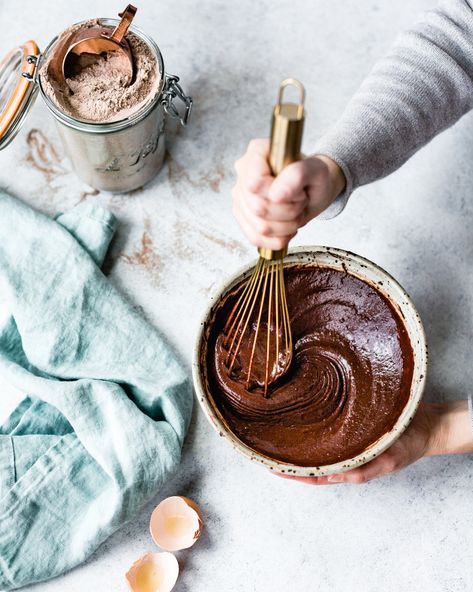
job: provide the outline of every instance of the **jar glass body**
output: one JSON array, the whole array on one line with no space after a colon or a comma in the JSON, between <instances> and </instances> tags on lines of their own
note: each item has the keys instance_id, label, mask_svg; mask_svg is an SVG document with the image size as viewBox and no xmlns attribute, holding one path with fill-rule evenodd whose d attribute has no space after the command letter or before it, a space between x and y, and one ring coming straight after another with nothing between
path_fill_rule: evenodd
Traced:
<instances>
[{"instance_id":1,"label":"jar glass body","mask_svg":"<svg viewBox=\"0 0 473 592\"><path fill-rule=\"evenodd\" d=\"M155 58L160 80L156 94L134 114L122 120L104 123L94 123L78 120L62 112L45 92L41 80L41 71L38 75L39 89L48 109L54 117L66 153L77 176L96 189L113 192L127 192L141 187L150 181L162 167L165 150L165 114L162 98L165 81L163 60L159 49L153 40L134 26L129 29L146 43ZM42 63L54 51L58 38L54 38L40 57ZM99 19L101 25L113 27L119 22L115 19Z\"/></svg>"}]
</instances>

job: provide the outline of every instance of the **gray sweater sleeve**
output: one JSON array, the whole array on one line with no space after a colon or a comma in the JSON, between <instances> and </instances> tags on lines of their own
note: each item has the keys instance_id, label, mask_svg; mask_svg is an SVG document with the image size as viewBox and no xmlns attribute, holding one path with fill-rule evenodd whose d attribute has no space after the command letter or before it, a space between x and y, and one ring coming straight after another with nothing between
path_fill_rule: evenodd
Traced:
<instances>
[{"instance_id":1,"label":"gray sweater sleeve","mask_svg":"<svg viewBox=\"0 0 473 592\"><path fill-rule=\"evenodd\" d=\"M328 156L338 163L344 172L347 182L346 190L321 217L328 218L335 216L343 209L353 189L387 175L399 167L415 152L441 131L451 125L473 107L473 0L444 0L437 9L427 13L420 23L400 37L389 54L379 61L351 100L337 124L317 144L316 153Z\"/></svg>"}]
</instances>

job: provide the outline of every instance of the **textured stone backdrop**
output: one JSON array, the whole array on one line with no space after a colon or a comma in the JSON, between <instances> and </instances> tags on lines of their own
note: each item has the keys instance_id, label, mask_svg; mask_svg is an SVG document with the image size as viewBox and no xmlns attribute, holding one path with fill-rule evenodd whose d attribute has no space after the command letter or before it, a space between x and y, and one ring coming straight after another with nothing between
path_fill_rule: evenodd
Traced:
<instances>
[{"instance_id":1,"label":"textured stone backdrop","mask_svg":"<svg viewBox=\"0 0 473 592\"><path fill-rule=\"evenodd\" d=\"M190 366L198 319L210 293L235 269L255 255L231 217L230 203L234 163L251 137L267 135L271 110L279 81L288 75L300 78L307 87L307 117L304 151L309 152L317 137L334 122L366 73L402 30L435 2L428 0L291 0L230 1L142 0L135 23L155 38L163 53L167 72L180 74L184 88L195 97L193 122L171 141L166 166L151 185L127 195L97 194L72 175L47 110L39 99L17 140L0 155L0 185L50 215L86 200L101 202L116 214L121 224L106 265L112 281L138 305L150 320L164 330ZM311 487L278 479L240 457L219 439L197 408L180 470L155 501L172 494L186 494L201 505L207 522L204 536L191 551L177 554L182 570L177 592L346 592L413 592L463 592L473 585L472 457L425 459L395 476L360 486ZM331 222L314 222L294 239L294 244L325 244L350 249L381 264L404 285L420 309L430 344L431 361L427 398L440 400L465 397L472 384L471 342L473 334L472 314L473 118L469 116L432 142L397 173L354 194L344 214ZM147 530L152 504L104 545L87 564L54 581L29 588L33 592L126 591L123 574L136 558L154 547ZM124 5L108 0L72 2L20 0L0 0L0 53L31 37L43 48L54 35L73 22L95 16L114 16ZM0 399L0 411L7 414L8 404Z\"/></svg>"}]
</instances>

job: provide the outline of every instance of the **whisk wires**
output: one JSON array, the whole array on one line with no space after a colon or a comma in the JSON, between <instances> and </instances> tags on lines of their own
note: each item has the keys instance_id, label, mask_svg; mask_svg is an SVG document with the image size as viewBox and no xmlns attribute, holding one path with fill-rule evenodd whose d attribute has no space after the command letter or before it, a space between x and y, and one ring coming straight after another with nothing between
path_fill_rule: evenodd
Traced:
<instances>
[{"instance_id":1,"label":"whisk wires","mask_svg":"<svg viewBox=\"0 0 473 592\"><path fill-rule=\"evenodd\" d=\"M263 387L263 396L268 397L268 387L282 375L289 365L292 357L292 339L287 301L285 292L283 262L282 256L275 259L267 259L261 256L252 274L247 281L228 318L224 330L224 346L227 350L226 364L230 375L234 374L237 366L239 376L244 378L247 391L251 389L255 384ZM255 368L255 359L258 349L258 344L265 344L263 376L259 375ZM242 343L250 343L250 353L247 368L242 367L240 354Z\"/></svg>"}]
</instances>

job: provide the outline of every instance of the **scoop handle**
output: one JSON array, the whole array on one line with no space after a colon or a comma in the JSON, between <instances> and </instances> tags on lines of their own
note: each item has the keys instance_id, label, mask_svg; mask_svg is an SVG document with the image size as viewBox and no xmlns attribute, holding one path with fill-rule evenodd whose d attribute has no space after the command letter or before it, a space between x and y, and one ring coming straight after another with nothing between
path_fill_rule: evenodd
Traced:
<instances>
[{"instance_id":1,"label":"scoop handle","mask_svg":"<svg viewBox=\"0 0 473 592\"><path fill-rule=\"evenodd\" d=\"M273 175L276 176L289 164L301 159L301 147L305 114L304 104L305 98L305 89L299 81L293 78L288 78L280 83L277 103L273 109L270 139L270 148L268 161ZM258 249L260 256L268 260L281 259L287 254L287 247L276 251L262 248ZM289 86L295 86L299 92L299 103L283 102L284 89Z\"/></svg>"},{"instance_id":2,"label":"scoop handle","mask_svg":"<svg viewBox=\"0 0 473 592\"><path fill-rule=\"evenodd\" d=\"M113 31L110 37L110 39L120 45L128 30L137 11L136 7L130 4L125 8L125 10L117 15L122 18Z\"/></svg>"}]
</instances>

